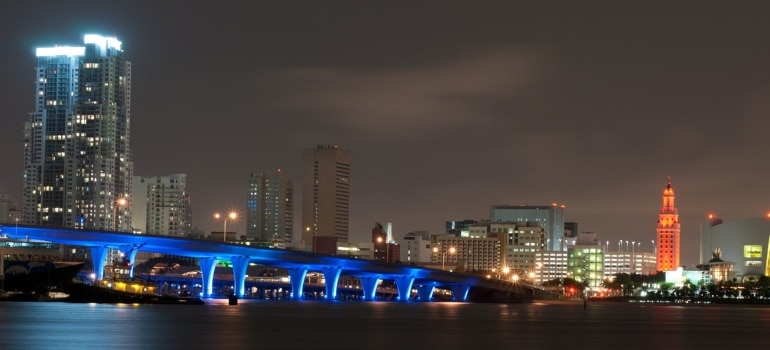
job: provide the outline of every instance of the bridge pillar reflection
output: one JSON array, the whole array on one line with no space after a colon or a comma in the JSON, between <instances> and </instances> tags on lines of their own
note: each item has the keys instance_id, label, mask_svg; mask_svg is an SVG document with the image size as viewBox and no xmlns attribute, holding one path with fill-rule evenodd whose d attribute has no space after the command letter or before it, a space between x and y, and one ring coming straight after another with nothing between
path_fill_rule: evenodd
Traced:
<instances>
[{"instance_id":1,"label":"bridge pillar reflection","mask_svg":"<svg viewBox=\"0 0 770 350\"><path fill-rule=\"evenodd\" d=\"M360 276L359 278L363 292L363 299L369 301L375 300L376 294L376 290L378 283L380 280L380 275L371 275L367 276Z\"/></svg>"},{"instance_id":2,"label":"bridge pillar reflection","mask_svg":"<svg viewBox=\"0 0 770 350\"><path fill-rule=\"evenodd\" d=\"M234 285L236 297L241 298L245 295L245 279L248 266L250 259L248 256L234 256L230 258L233 270Z\"/></svg>"},{"instance_id":3,"label":"bridge pillar reflection","mask_svg":"<svg viewBox=\"0 0 770 350\"><path fill-rule=\"evenodd\" d=\"M129 277L134 278L134 269L135 257L139 247L141 247L137 245L119 245L119 250L123 255L123 263L127 263L129 268Z\"/></svg>"},{"instance_id":4,"label":"bridge pillar reflection","mask_svg":"<svg viewBox=\"0 0 770 350\"><path fill-rule=\"evenodd\" d=\"M417 286L418 293L418 297L420 301L430 301L432 298L434 290L435 284L436 283L428 283L426 284L421 284Z\"/></svg>"},{"instance_id":5,"label":"bridge pillar reflection","mask_svg":"<svg viewBox=\"0 0 770 350\"><path fill-rule=\"evenodd\" d=\"M104 268L106 263L107 256L110 248L102 246L100 247L89 247L91 254L92 264L94 271L95 276L95 280L102 280L104 277Z\"/></svg>"},{"instance_id":6,"label":"bridge pillar reflection","mask_svg":"<svg viewBox=\"0 0 770 350\"><path fill-rule=\"evenodd\" d=\"M216 265L217 259L216 257L210 257L208 258L199 258L198 261L201 270L202 280L203 297L208 298L212 297L213 291L213 278Z\"/></svg>"},{"instance_id":7,"label":"bridge pillar reflection","mask_svg":"<svg viewBox=\"0 0 770 350\"><path fill-rule=\"evenodd\" d=\"M341 267L324 267L321 269L324 275L325 283L325 298L328 300L337 300L337 292L338 284L342 269Z\"/></svg>"},{"instance_id":8,"label":"bridge pillar reflection","mask_svg":"<svg viewBox=\"0 0 770 350\"><path fill-rule=\"evenodd\" d=\"M398 297L400 301L410 301L412 287L415 279L413 276L396 276L394 278L398 291Z\"/></svg>"},{"instance_id":9,"label":"bridge pillar reflection","mask_svg":"<svg viewBox=\"0 0 770 350\"><path fill-rule=\"evenodd\" d=\"M461 301L463 302L467 301L468 292L469 292L471 284L456 284L451 286L452 296L452 300L455 301Z\"/></svg>"},{"instance_id":10,"label":"bridge pillar reflection","mask_svg":"<svg viewBox=\"0 0 770 350\"><path fill-rule=\"evenodd\" d=\"M304 268L292 268L288 269L289 276L292 289L292 299L298 300L302 298L303 288L305 279L308 270L305 266Z\"/></svg>"}]
</instances>

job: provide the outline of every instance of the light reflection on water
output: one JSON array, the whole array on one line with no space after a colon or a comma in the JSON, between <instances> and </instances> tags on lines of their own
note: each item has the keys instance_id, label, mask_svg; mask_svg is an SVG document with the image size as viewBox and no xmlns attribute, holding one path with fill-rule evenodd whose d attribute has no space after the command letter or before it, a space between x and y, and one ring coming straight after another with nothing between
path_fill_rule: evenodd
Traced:
<instances>
[{"instance_id":1,"label":"light reflection on water","mask_svg":"<svg viewBox=\"0 0 770 350\"><path fill-rule=\"evenodd\" d=\"M223 300L213 300L204 305L130 305L0 302L0 349L172 349L185 348L262 349L295 348L318 349L373 349L396 348L433 349L486 349L496 347L524 349L582 349L586 348L655 349L690 348L702 350L716 348L721 344L770 345L770 341L763 335L770 319L770 308L738 306L684 306L613 303L590 303L585 309L582 303L564 302L539 302L519 304L504 304L361 302L286 301L240 301L236 307Z\"/></svg>"}]
</instances>

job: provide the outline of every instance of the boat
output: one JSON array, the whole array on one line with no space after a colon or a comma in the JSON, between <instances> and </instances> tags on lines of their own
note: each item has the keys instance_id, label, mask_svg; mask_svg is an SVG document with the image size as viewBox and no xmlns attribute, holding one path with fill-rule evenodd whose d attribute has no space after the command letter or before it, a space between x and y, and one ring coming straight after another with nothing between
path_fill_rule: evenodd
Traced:
<instances>
[{"instance_id":1,"label":"boat","mask_svg":"<svg viewBox=\"0 0 770 350\"><path fill-rule=\"evenodd\" d=\"M58 300L64 298L60 293L63 286L68 283L84 268L85 262L68 262L63 259L62 250L58 244L25 240L12 240L5 237L0 237L0 295L2 300Z\"/></svg>"},{"instance_id":2,"label":"boat","mask_svg":"<svg viewBox=\"0 0 770 350\"><path fill-rule=\"evenodd\" d=\"M0 290L11 292L35 295L47 295L54 292L50 298L54 299L61 298L61 294L57 293L56 291L71 281L81 270L85 264L84 262L35 261L5 260L3 263L3 277L0 281Z\"/></svg>"}]
</instances>

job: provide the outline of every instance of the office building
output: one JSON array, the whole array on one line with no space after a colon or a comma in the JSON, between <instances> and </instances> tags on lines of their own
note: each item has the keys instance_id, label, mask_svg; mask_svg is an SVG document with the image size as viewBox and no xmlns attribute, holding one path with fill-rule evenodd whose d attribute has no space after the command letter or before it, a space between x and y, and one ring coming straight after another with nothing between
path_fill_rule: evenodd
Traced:
<instances>
[{"instance_id":1,"label":"office building","mask_svg":"<svg viewBox=\"0 0 770 350\"><path fill-rule=\"evenodd\" d=\"M35 107L24 129L23 223L31 225L126 231L132 229L128 206L118 203L130 203L133 166L130 139L131 65L125 58L120 41L115 38L89 34L84 36L84 46L58 46L36 48L37 61L35 81Z\"/></svg>"},{"instance_id":2,"label":"office building","mask_svg":"<svg viewBox=\"0 0 770 350\"><path fill-rule=\"evenodd\" d=\"M490 271L502 267L501 254L502 240L496 237L479 236L471 237L463 237L452 235L439 235L432 237L432 263L441 263L443 269L452 270L458 268L464 271Z\"/></svg>"},{"instance_id":3,"label":"office building","mask_svg":"<svg viewBox=\"0 0 770 350\"><path fill-rule=\"evenodd\" d=\"M604 262L604 278L612 278L619 273L631 274L650 275L657 273L657 269L656 254L651 252L633 251L609 251L605 249Z\"/></svg>"},{"instance_id":4,"label":"office building","mask_svg":"<svg viewBox=\"0 0 770 350\"><path fill-rule=\"evenodd\" d=\"M318 145L314 148L303 150L303 197L301 238L305 245L312 245L314 252L334 254L337 242L348 242L349 228L350 182L350 153L336 145Z\"/></svg>"},{"instance_id":5,"label":"office building","mask_svg":"<svg viewBox=\"0 0 770 350\"><path fill-rule=\"evenodd\" d=\"M374 249L374 260L383 261L389 263L394 263L400 260L400 250L399 246L392 238L392 223L386 223L385 227L381 223L376 223L372 230L372 242Z\"/></svg>"},{"instance_id":6,"label":"office building","mask_svg":"<svg viewBox=\"0 0 770 350\"><path fill-rule=\"evenodd\" d=\"M657 224L657 271L665 271L676 270L680 265L680 225L678 211L675 205L675 195L670 176L662 196L663 202L660 211Z\"/></svg>"},{"instance_id":7,"label":"office building","mask_svg":"<svg viewBox=\"0 0 770 350\"><path fill-rule=\"evenodd\" d=\"M501 261L502 265L497 267L508 268L512 274L529 278L531 274L535 272L537 268L537 263L536 254L545 250L546 244L546 232L539 222L487 222L488 230L487 237L496 237L501 242ZM481 235L482 231L474 228L475 235Z\"/></svg>"},{"instance_id":8,"label":"office building","mask_svg":"<svg viewBox=\"0 0 770 350\"><path fill-rule=\"evenodd\" d=\"M400 245L400 261L405 264L431 262L432 248L429 233L426 231L417 231L413 232L409 232L404 236Z\"/></svg>"},{"instance_id":9,"label":"office building","mask_svg":"<svg viewBox=\"0 0 770 350\"><path fill-rule=\"evenodd\" d=\"M293 207L294 195L293 183L281 169L274 171L251 173L248 180L248 189L246 203L246 239L262 242L278 242L291 243L293 239L293 231L294 211Z\"/></svg>"},{"instance_id":10,"label":"office building","mask_svg":"<svg viewBox=\"0 0 770 350\"><path fill-rule=\"evenodd\" d=\"M592 295L598 291L602 286L602 282L604 278L604 248L593 233L580 233L577 238L576 244L568 247L567 254L567 277L583 283L588 289L586 292Z\"/></svg>"},{"instance_id":11,"label":"office building","mask_svg":"<svg viewBox=\"0 0 770 350\"><path fill-rule=\"evenodd\" d=\"M141 233L180 237L192 233L192 213L189 196L186 189L186 174L173 174L166 176L135 176L133 182L134 193L131 210L134 233Z\"/></svg>"},{"instance_id":12,"label":"office building","mask_svg":"<svg viewBox=\"0 0 770 350\"><path fill-rule=\"evenodd\" d=\"M538 222L545 230L547 235L546 240L546 250L561 250L566 246L563 241L565 225L564 218L564 212L565 206L553 202L551 205L541 206L515 205L495 205L491 207L490 220L497 222Z\"/></svg>"},{"instance_id":13,"label":"office building","mask_svg":"<svg viewBox=\"0 0 770 350\"><path fill-rule=\"evenodd\" d=\"M699 255L701 268L708 271L712 280L718 281L724 278L715 273L714 263L719 261L732 264L731 269L727 273L731 278L735 278L738 282L755 281L762 276L770 276L770 266L768 262L770 258L770 216L749 218L736 220L724 220L717 218L712 215L704 222L700 224L701 231Z\"/></svg>"},{"instance_id":14,"label":"office building","mask_svg":"<svg viewBox=\"0 0 770 350\"><path fill-rule=\"evenodd\" d=\"M446 229L445 233L448 235L453 235L459 237L468 237L468 227L479 224L477 220L471 220L467 219L463 220L446 221L445 224Z\"/></svg>"}]
</instances>

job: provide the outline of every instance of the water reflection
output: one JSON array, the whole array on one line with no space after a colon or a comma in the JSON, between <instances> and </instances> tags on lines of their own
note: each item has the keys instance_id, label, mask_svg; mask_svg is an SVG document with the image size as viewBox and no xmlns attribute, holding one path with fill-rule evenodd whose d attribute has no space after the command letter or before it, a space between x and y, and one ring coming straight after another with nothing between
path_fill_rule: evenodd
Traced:
<instances>
[{"instance_id":1,"label":"water reflection","mask_svg":"<svg viewBox=\"0 0 770 350\"><path fill-rule=\"evenodd\" d=\"M585 309L582 303L558 302L539 302L527 304L503 304L293 301L243 301L235 306L220 301L207 301L208 305L127 305L0 302L0 349L69 349L102 348L108 349L205 348L250 349L258 348L353 349L407 348L429 349L440 348L453 349L494 348L546 349L585 348L661 349L682 348L712 349L720 345L738 341L743 345L770 345L770 341L761 336L770 317L770 308L730 306L678 306L613 303L589 303Z\"/></svg>"}]
</instances>

